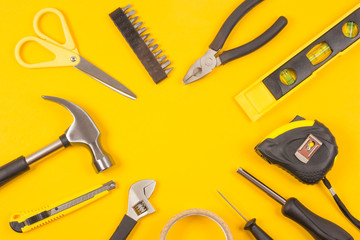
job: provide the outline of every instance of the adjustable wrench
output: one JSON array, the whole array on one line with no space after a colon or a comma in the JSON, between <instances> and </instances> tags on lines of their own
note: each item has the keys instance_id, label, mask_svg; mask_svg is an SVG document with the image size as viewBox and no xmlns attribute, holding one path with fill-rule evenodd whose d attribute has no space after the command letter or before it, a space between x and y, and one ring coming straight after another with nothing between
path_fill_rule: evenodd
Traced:
<instances>
[{"instance_id":1,"label":"adjustable wrench","mask_svg":"<svg viewBox=\"0 0 360 240\"><path fill-rule=\"evenodd\" d=\"M123 218L120 224L110 239L111 240L125 240L128 236L137 223L138 220L143 217L156 211L155 210L150 203L148 199L152 194L155 188L156 182L153 180L143 180L133 184L130 189L129 193L128 208L127 214Z\"/></svg>"}]
</instances>

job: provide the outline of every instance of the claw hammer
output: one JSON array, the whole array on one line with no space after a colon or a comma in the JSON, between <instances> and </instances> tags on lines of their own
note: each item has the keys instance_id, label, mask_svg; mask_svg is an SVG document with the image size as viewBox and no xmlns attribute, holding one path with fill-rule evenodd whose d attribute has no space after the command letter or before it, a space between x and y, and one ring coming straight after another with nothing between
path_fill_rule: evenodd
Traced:
<instances>
[{"instance_id":1,"label":"claw hammer","mask_svg":"<svg viewBox=\"0 0 360 240\"><path fill-rule=\"evenodd\" d=\"M70 146L71 143L82 143L89 147L93 156L93 162L98 173L101 172L112 166L112 163L109 156L103 151L99 141L99 137L100 133L97 127L91 118L83 109L71 102L60 98L48 96L42 96L44 99L53 101L65 107L73 115L74 119L73 123L71 125L59 139L38 151L26 157L22 156L0 167L0 187L12 179L30 169L30 165L61 148Z\"/></svg>"}]
</instances>

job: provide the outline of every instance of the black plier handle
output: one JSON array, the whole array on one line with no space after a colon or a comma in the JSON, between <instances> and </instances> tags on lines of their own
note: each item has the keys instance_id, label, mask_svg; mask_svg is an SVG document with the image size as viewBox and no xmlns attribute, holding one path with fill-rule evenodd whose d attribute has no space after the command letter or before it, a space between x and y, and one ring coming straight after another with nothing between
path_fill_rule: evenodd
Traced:
<instances>
[{"instance_id":1,"label":"black plier handle","mask_svg":"<svg viewBox=\"0 0 360 240\"><path fill-rule=\"evenodd\" d=\"M287 24L287 20L285 17L281 16L272 26L261 35L247 44L238 47L227 51L224 51L219 57L223 65L231 61L246 55L258 49L267 43L275 37ZM222 26L220 30L213 41L209 47L215 51L219 51L223 46L226 40L235 26L250 10L264 0L246 0L235 9Z\"/></svg>"},{"instance_id":2,"label":"black plier handle","mask_svg":"<svg viewBox=\"0 0 360 240\"><path fill-rule=\"evenodd\" d=\"M184 84L189 84L202 78L211 72L214 68L246 55L258 49L274 38L287 24L287 20L285 17L281 17L267 30L260 36L248 43L231 50L225 51L221 54L218 55L226 40L237 23L241 19L253 8L264 0L246 0L236 8L225 22L211 44L209 50L191 66L183 80Z\"/></svg>"}]
</instances>

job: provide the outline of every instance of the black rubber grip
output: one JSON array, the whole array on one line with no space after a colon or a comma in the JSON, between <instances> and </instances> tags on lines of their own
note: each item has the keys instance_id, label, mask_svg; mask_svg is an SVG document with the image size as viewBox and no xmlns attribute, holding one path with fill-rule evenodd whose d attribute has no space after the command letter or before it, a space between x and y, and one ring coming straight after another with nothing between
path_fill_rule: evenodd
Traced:
<instances>
[{"instance_id":1,"label":"black rubber grip","mask_svg":"<svg viewBox=\"0 0 360 240\"><path fill-rule=\"evenodd\" d=\"M26 158L22 156L18 158L4 165L5 166L0 167L0 186L4 185L6 183L17 176L30 169L25 159Z\"/></svg>"},{"instance_id":2,"label":"black rubber grip","mask_svg":"<svg viewBox=\"0 0 360 240\"><path fill-rule=\"evenodd\" d=\"M282 208L282 213L287 217L293 220L299 224L304 228L312 235L314 239L319 240L353 240L353 237L343 229L337 225L325 219L320 217L312 212L303 205L295 198L290 198Z\"/></svg>"},{"instance_id":3,"label":"black rubber grip","mask_svg":"<svg viewBox=\"0 0 360 240\"><path fill-rule=\"evenodd\" d=\"M273 238L272 238L261 229L256 223L256 219L251 219L253 220L248 221L244 228L245 230L249 230L257 240L273 240Z\"/></svg>"},{"instance_id":4,"label":"black rubber grip","mask_svg":"<svg viewBox=\"0 0 360 240\"><path fill-rule=\"evenodd\" d=\"M323 179L333 166L337 155L338 155L338 148L335 137L325 125L317 121L316 120L312 126L306 126L289 129L275 137L267 138L257 145L255 148L256 153L271 164L274 164L285 170L301 182L307 184L313 184L317 183ZM318 148L307 163L301 162L295 154L299 148L308 138L310 133L312 135L316 138L323 144ZM302 121L306 119L300 117L296 117L294 120Z\"/></svg>"},{"instance_id":5,"label":"black rubber grip","mask_svg":"<svg viewBox=\"0 0 360 240\"><path fill-rule=\"evenodd\" d=\"M137 222L127 215L125 215L122 220L120 224L110 239L111 240L125 240L128 236L137 223Z\"/></svg>"},{"instance_id":6,"label":"black rubber grip","mask_svg":"<svg viewBox=\"0 0 360 240\"><path fill-rule=\"evenodd\" d=\"M264 0L246 0L237 7L231 14L224 23L213 41L210 45L210 48L216 51L219 51L223 46L226 40L230 34L232 30L240 19L241 19L253 8L258 4Z\"/></svg>"},{"instance_id":7,"label":"black rubber grip","mask_svg":"<svg viewBox=\"0 0 360 240\"><path fill-rule=\"evenodd\" d=\"M261 35L255 39L248 43L242 46L232 49L233 50L224 51L219 57L223 65L231 61L251 53L260 48L264 45L270 41L281 32L282 29L286 26L288 22L286 18L282 16L278 18L278 19L272 26Z\"/></svg>"}]
</instances>

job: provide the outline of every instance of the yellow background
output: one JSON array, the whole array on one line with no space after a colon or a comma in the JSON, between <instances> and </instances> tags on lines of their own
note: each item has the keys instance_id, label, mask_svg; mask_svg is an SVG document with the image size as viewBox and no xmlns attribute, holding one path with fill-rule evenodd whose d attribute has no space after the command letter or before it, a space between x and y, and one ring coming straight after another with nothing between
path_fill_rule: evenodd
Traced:
<instances>
[{"instance_id":1,"label":"yellow background","mask_svg":"<svg viewBox=\"0 0 360 240\"><path fill-rule=\"evenodd\" d=\"M238 167L243 167L285 197L296 197L316 213L339 224L356 239L360 236L359 231L341 214L326 188L321 185L307 186L300 183L288 174L258 157L253 150L254 146L271 131L288 122L297 114L310 119L316 119L328 126L336 137L340 152L334 168L328 175L335 189L355 216L360 216L358 183L360 179L360 90L359 45L331 63L286 100L255 123L251 123L234 99L236 95L323 30L356 5L358 1L303 0L299 1L275 0L262 2L237 25L225 45L225 50L247 42L260 34L282 14L290 21L284 31L269 44L254 53L219 68L202 80L187 86L182 83L182 79L191 64L204 53L227 17L242 1L212 0L155 1L135 0L131 2L144 24L171 61L175 68L168 79L156 86L108 16L110 12L129 3L124 1L23 0L19 1L0 0L1 31L0 78L0 127L1 165L21 155L28 155L57 139L72 122L71 114L60 106L42 99L41 95L57 96L73 102L84 108L96 122L101 132L101 141L106 151L113 157L117 165L98 176L91 165L91 155L83 146L75 146L57 153L33 166L31 170L1 188L0 206L0 226L1 240L70 239L109 239L126 212L129 187L136 181L151 178L158 182L150 201L157 212L140 220L128 239L158 239L162 228L171 217L184 210L192 208L204 208L217 213L229 224L235 239L251 239L250 233L240 230L245 222L216 194L216 188L221 191L249 218L256 217L260 226L275 239L311 239L310 235L296 224L282 216L279 205L236 173ZM26 69L17 63L14 56L15 45L22 37L35 35L32 24L34 16L41 8L54 7L64 13L74 39L81 55L117 79L139 96L134 102L110 90L74 68ZM11 213L35 209L109 180L117 181L118 188L105 197L68 216L28 233L20 234L13 232L8 224ZM197 216L181 221L171 231L167 239L224 239L221 230L209 220ZM43 25L51 34L60 35L60 28L49 28L53 22ZM40 51L36 60L48 55ZM30 49L27 58L36 52Z\"/></svg>"}]
</instances>

